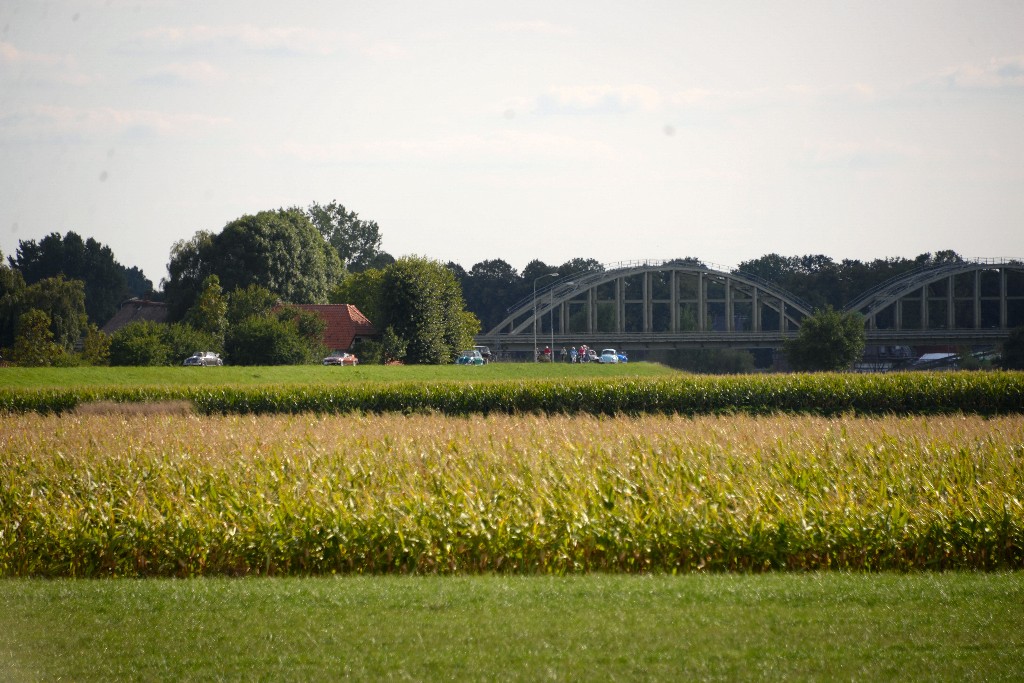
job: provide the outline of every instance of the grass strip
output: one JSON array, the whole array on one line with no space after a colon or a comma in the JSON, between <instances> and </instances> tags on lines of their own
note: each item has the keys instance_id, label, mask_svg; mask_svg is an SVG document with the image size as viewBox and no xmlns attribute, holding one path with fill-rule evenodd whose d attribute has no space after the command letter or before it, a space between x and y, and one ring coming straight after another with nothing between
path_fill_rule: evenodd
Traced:
<instances>
[{"instance_id":1,"label":"grass strip","mask_svg":"<svg viewBox=\"0 0 1024 683\"><path fill-rule=\"evenodd\" d=\"M908 575L816 574L540 577L381 577L373 578L50 581L0 580L0 678L7 681L68 680L386 680L872 680L989 681L1019 680L1024 662L1024 574L929 573Z\"/></svg>"}]
</instances>

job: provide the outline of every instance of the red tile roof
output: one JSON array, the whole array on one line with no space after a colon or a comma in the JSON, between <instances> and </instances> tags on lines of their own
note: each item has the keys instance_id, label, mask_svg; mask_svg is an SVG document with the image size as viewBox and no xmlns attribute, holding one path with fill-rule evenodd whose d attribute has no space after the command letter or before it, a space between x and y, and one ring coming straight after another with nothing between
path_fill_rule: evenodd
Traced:
<instances>
[{"instance_id":1,"label":"red tile roof","mask_svg":"<svg viewBox=\"0 0 1024 683\"><path fill-rule=\"evenodd\" d=\"M349 304L328 304L324 305L310 304L293 305L298 309L315 313L323 319L326 324L323 341L326 347L333 351L347 351L351 349L356 337L364 338L374 336L377 332L370 320L363 315L355 305Z\"/></svg>"}]
</instances>

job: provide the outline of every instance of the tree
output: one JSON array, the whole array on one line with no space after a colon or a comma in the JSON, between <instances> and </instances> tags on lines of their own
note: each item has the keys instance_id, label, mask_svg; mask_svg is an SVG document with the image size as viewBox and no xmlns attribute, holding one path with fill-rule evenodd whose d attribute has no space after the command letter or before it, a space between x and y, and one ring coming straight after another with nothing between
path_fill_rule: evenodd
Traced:
<instances>
[{"instance_id":1,"label":"tree","mask_svg":"<svg viewBox=\"0 0 1024 683\"><path fill-rule=\"evenodd\" d=\"M227 325L227 315L228 304L221 288L218 276L214 274L209 276L204 280L202 290L196 303L190 308L185 317L185 322L197 330L204 332L219 340L217 344L209 350L221 351L223 347L223 340Z\"/></svg>"},{"instance_id":2,"label":"tree","mask_svg":"<svg viewBox=\"0 0 1024 683\"><path fill-rule=\"evenodd\" d=\"M396 335L408 342L405 361L412 364L444 364L452 362L461 348L471 342L471 336L467 339L467 324L461 290L453 272L440 263L423 257L402 257L384 270L379 328L393 327Z\"/></svg>"},{"instance_id":3,"label":"tree","mask_svg":"<svg viewBox=\"0 0 1024 683\"><path fill-rule=\"evenodd\" d=\"M307 214L314 225L323 237L336 251L344 267L351 272L359 272L378 265L378 258L384 254L380 251L381 239L379 227L375 221L361 220L355 212L351 212L333 199L328 205L321 205L315 202L307 208Z\"/></svg>"},{"instance_id":4,"label":"tree","mask_svg":"<svg viewBox=\"0 0 1024 683\"><path fill-rule=\"evenodd\" d=\"M116 366L137 366L168 365L169 352L161 337L161 325L152 321L135 321L119 329L111 336L110 351L110 364Z\"/></svg>"},{"instance_id":5,"label":"tree","mask_svg":"<svg viewBox=\"0 0 1024 683\"><path fill-rule=\"evenodd\" d=\"M464 298L468 309L478 316L485 329L491 329L506 317L508 308L521 298L522 280L515 268L502 259L493 259L474 264L461 280Z\"/></svg>"},{"instance_id":6,"label":"tree","mask_svg":"<svg viewBox=\"0 0 1024 683\"><path fill-rule=\"evenodd\" d=\"M17 336L10 354L12 362L22 366L49 366L59 362L67 353L59 344L55 343L49 316L43 311L36 309L31 309L19 317Z\"/></svg>"},{"instance_id":7,"label":"tree","mask_svg":"<svg viewBox=\"0 0 1024 683\"><path fill-rule=\"evenodd\" d=\"M198 330L184 323L175 323L167 324L150 321L135 321L115 332L110 338L110 364L117 366L171 366L180 364L184 359L196 351L213 349L219 340L212 334Z\"/></svg>"},{"instance_id":8,"label":"tree","mask_svg":"<svg viewBox=\"0 0 1024 683\"><path fill-rule=\"evenodd\" d=\"M223 289L228 292L254 284L264 287L287 303L324 303L332 286L343 272L336 251L326 243L305 214L299 209L279 209L242 217L227 224L219 234L200 232L189 241L178 242L173 248L168 270L171 277L164 285L171 319L181 319L199 296L203 282L209 275L216 274Z\"/></svg>"},{"instance_id":9,"label":"tree","mask_svg":"<svg viewBox=\"0 0 1024 683\"><path fill-rule=\"evenodd\" d=\"M1024 325L1013 329L1006 340L1001 345L1001 367L1008 369L1020 370L1024 369Z\"/></svg>"},{"instance_id":10,"label":"tree","mask_svg":"<svg viewBox=\"0 0 1024 683\"><path fill-rule=\"evenodd\" d=\"M754 356L748 351L744 349L705 349L677 349L663 354L665 364L671 367L703 374L740 374L749 373L755 370Z\"/></svg>"},{"instance_id":11,"label":"tree","mask_svg":"<svg viewBox=\"0 0 1024 683\"><path fill-rule=\"evenodd\" d=\"M598 261L594 259L574 258L564 263L556 269L561 277L566 277L577 274L582 273L600 272L604 271L604 266Z\"/></svg>"},{"instance_id":12,"label":"tree","mask_svg":"<svg viewBox=\"0 0 1024 683\"><path fill-rule=\"evenodd\" d=\"M383 289L383 281L384 271L373 268L356 273L347 273L329 295L329 303L354 305L372 322L377 322L382 305L381 300Z\"/></svg>"},{"instance_id":13,"label":"tree","mask_svg":"<svg viewBox=\"0 0 1024 683\"><path fill-rule=\"evenodd\" d=\"M269 314L278 302L278 297L264 287L253 284L247 287L236 289L229 293L227 299L228 303L226 315L228 325L235 325L251 317L263 316Z\"/></svg>"},{"instance_id":14,"label":"tree","mask_svg":"<svg viewBox=\"0 0 1024 683\"><path fill-rule=\"evenodd\" d=\"M19 315L24 311L22 305L25 290L27 286L20 271L7 266L0 261L0 347L6 347L13 344Z\"/></svg>"},{"instance_id":15,"label":"tree","mask_svg":"<svg viewBox=\"0 0 1024 683\"><path fill-rule=\"evenodd\" d=\"M82 359L87 365L98 366L104 366L109 364L111 338L97 327L95 324L90 324L83 341Z\"/></svg>"},{"instance_id":16,"label":"tree","mask_svg":"<svg viewBox=\"0 0 1024 683\"><path fill-rule=\"evenodd\" d=\"M829 306L824 309L816 310L813 315L803 320L797 338L787 341L785 348L786 356L794 369L805 371L839 371L847 369L860 357L864 349L866 337L863 317L857 313L836 311Z\"/></svg>"},{"instance_id":17,"label":"tree","mask_svg":"<svg viewBox=\"0 0 1024 683\"><path fill-rule=\"evenodd\" d=\"M101 325L112 317L121 301L138 292L129 289L129 275L134 288L152 289L152 283L145 279L141 271L134 267L131 272L116 261L111 249L92 238L85 240L75 232L69 231L63 237L57 233L52 233L38 242L32 240L20 241L16 257L10 259L11 265L20 271L29 285L44 279L61 275L70 280L80 280L84 283L86 311L90 321Z\"/></svg>"},{"instance_id":18,"label":"tree","mask_svg":"<svg viewBox=\"0 0 1024 683\"><path fill-rule=\"evenodd\" d=\"M281 365L302 364L315 362L323 353L322 345L317 346L301 333L295 319L282 319L275 314L257 317L251 317L230 328L225 344L225 353L232 364L243 365Z\"/></svg>"},{"instance_id":19,"label":"tree","mask_svg":"<svg viewBox=\"0 0 1024 683\"><path fill-rule=\"evenodd\" d=\"M54 335L54 341L67 351L71 351L87 329L88 320L85 308L85 294L83 281L77 280L67 280L62 275L41 280L25 288L18 297L11 301L13 315L18 316L31 309L37 309L46 313L50 319L50 328ZM0 310L0 318L4 314Z\"/></svg>"}]
</instances>

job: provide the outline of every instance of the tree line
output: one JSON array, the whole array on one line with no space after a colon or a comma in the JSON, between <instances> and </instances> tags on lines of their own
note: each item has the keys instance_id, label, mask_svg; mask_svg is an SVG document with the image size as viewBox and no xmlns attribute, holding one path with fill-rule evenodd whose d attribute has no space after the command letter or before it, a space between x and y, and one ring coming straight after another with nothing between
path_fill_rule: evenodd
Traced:
<instances>
[{"instance_id":1,"label":"tree line","mask_svg":"<svg viewBox=\"0 0 1024 683\"><path fill-rule=\"evenodd\" d=\"M169 255L168 274L157 291L141 270L120 265L109 247L71 232L20 242L15 255L0 263L0 354L24 364L68 364L76 362L128 364L174 364L198 348L224 352L232 363L272 364L314 361L322 352L323 321L288 305L310 303L354 303L377 327L381 336L360 349L364 360L381 362L450 363L478 332L498 325L515 305L530 297L538 280L553 273L562 278L605 269L595 259L575 258L558 265L535 259L519 271L503 259L486 259L468 268L412 255L397 259L381 249L381 228L335 201L260 212L231 221L218 232L204 230L174 244ZM770 254L739 264L736 270L775 283L823 311L836 310L867 289L918 268L963 260L955 251L941 251L910 258L835 261L824 255L786 256ZM106 340L99 329L132 296L165 301L169 313L167 323L137 322ZM729 359L728 368L747 370L745 358ZM686 257L667 262L703 266L698 258ZM708 358L687 359L695 368L708 367Z\"/></svg>"},{"instance_id":2,"label":"tree line","mask_svg":"<svg viewBox=\"0 0 1024 683\"><path fill-rule=\"evenodd\" d=\"M5 358L24 365L62 365L82 362L127 365L176 365L197 349L220 351L234 364L278 364L314 362L327 352L322 343L323 320L291 304L344 303L345 281L367 272L362 288L381 335L361 349L365 360L384 362L397 359L410 363L450 363L461 349L471 346L480 326L475 316L466 310L459 284L451 270L438 262L414 255L396 259L380 249L380 228L334 201L325 205L264 211L229 222L220 232L201 231L173 246L161 292L147 292L167 305L168 322L134 321L107 338L98 328L116 312L116 303L103 298L104 305L90 307L87 302L117 292L117 301L138 293L113 284L118 267L108 248L81 241L74 233L51 235L39 243L22 241L17 252L0 271L0 351ZM102 253L111 268L76 268L82 251ZM24 280L23 269L48 276L30 285ZM27 264L45 264L32 270Z\"/></svg>"}]
</instances>

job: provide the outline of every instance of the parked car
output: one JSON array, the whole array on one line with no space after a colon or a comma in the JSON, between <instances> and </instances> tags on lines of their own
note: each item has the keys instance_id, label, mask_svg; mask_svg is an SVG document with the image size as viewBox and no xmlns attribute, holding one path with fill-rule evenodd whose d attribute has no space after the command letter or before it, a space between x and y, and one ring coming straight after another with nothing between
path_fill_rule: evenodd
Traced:
<instances>
[{"instance_id":1,"label":"parked car","mask_svg":"<svg viewBox=\"0 0 1024 683\"><path fill-rule=\"evenodd\" d=\"M354 366L358 364L358 358L353 354L345 352L338 352L330 355L322 360L322 365Z\"/></svg>"},{"instance_id":2,"label":"parked car","mask_svg":"<svg viewBox=\"0 0 1024 683\"><path fill-rule=\"evenodd\" d=\"M624 352L620 351L618 353L618 362L620 363L624 363L628 362L628 358L626 354Z\"/></svg>"},{"instance_id":3,"label":"parked car","mask_svg":"<svg viewBox=\"0 0 1024 683\"><path fill-rule=\"evenodd\" d=\"M461 352L457 360L457 364L462 365L484 365L485 361L480 351L473 349L471 350L466 350Z\"/></svg>"},{"instance_id":4,"label":"parked car","mask_svg":"<svg viewBox=\"0 0 1024 683\"><path fill-rule=\"evenodd\" d=\"M619 362L619 358L615 349L603 349L598 361L603 364L614 364Z\"/></svg>"},{"instance_id":5,"label":"parked car","mask_svg":"<svg viewBox=\"0 0 1024 683\"><path fill-rule=\"evenodd\" d=\"M184 360L183 365L186 366L222 366L223 362L217 353L210 351L199 351Z\"/></svg>"},{"instance_id":6,"label":"parked car","mask_svg":"<svg viewBox=\"0 0 1024 683\"><path fill-rule=\"evenodd\" d=\"M489 347L482 345L477 345L473 348L480 352L485 364L492 361L492 355Z\"/></svg>"}]
</instances>

